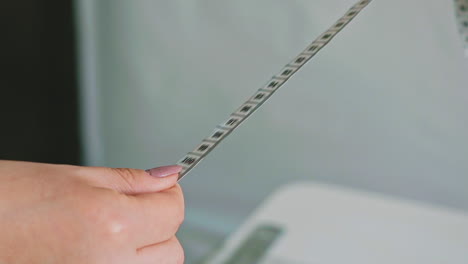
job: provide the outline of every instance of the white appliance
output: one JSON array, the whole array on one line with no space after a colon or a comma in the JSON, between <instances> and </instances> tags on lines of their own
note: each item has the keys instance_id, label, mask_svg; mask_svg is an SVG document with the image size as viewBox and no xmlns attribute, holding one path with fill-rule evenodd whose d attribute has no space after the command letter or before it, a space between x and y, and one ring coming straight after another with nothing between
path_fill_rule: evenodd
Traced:
<instances>
[{"instance_id":1,"label":"white appliance","mask_svg":"<svg viewBox=\"0 0 468 264\"><path fill-rule=\"evenodd\" d=\"M284 187L268 198L240 228L207 263L212 264L341 264L376 264L406 264L438 264L442 263L459 264L468 264L468 213L406 200L402 200L371 193L307 182L302 182Z\"/></svg>"}]
</instances>

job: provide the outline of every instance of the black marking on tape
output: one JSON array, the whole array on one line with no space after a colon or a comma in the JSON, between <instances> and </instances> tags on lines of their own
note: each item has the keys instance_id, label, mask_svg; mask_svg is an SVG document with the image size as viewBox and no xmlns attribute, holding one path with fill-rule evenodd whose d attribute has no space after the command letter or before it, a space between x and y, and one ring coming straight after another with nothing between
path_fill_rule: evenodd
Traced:
<instances>
[{"instance_id":1,"label":"black marking on tape","mask_svg":"<svg viewBox=\"0 0 468 264\"><path fill-rule=\"evenodd\" d=\"M269 88L274 89L280 86L281 82L276 80L272 80L267 86L266 88Z\"/></svg>"},{"instance_id":2,"label":"black marking on tape","mask_svg":"<svg viewBox=\"0 0 468 264\"><path fill-rule=\"evenodd\" d=\"M307 56L303 55L302 55L297 58L296 59L294 62L294 63L299 64L300 64L306 61L307 60Z\"/></svg>"},{"instance_id":3,"label":"black marking on tape","mask_svg":"<svg viewBox=\"0 0 468 264\"><path fill-rule=\"evenodd\" d=\"M197 159L196 157L192 157L188 156L184 158L184 159L180 162L188 165L192 165Z\"/></svg>"},{"instance_id":4,"label":"black marking on tape","mask_svg":"<svg viewBox=\"0 0 468 264\"><path fill-rule=\"evenodd\" d=\"M211 145L204 143L202 143L197 149L197 151L202 152L203 152L210 148L211 146Z\"/></svg>"},{"instance_id":5,"label":"black marking on tape","mask_svg":"<svg viewBox=\"0 0 468 264\"><path fill-rule=\"evenodd\" d=\"M334 34L328 33L324 35L323 35L321 39L323 40L327 40Z\"/></svg>"},{"instance_id":6,"label":"black marking on tape","mask_svg":"<svg viewBox=\"0 0 468 264\"><path fill-rule=\"evenodd\" d=\"M224 131L216 131L216 132L212 134L211 138L213 138L218 139L222 137L225 133Z\"/></svg>"},{"instance_id":7,"label":"black marking on tape","mask_svg":"<svg viewBox=\"0 0 468 264\"><path fill-rule=\"evenodd\" d=\"M249 99L248 103L257 104L258 104L265 100L269 98L270 92L268 91L258 91L253 97Z\"/></svg>"},{"instance_id":8,"label":"black marking on tape","mask_svg":"<svg viewBox=\"0 0 468 264\"><path fill-rule=\"evenodd\" d=\"M315 42L309 46L302 54L306 53L309 54L314 54L320 50L323 45L320 44L316 42Z\"/></svg>"},{"instance_id":9,"label":"black marking on tape","mask_svg":"<svg viewBox=\"0 0 468 264\"><path fill-rule=\"evenodd\" d=\"M253 98L256 100L260 100L266 97L266 94L264 93L259 93Z\"/></svg>"},{"instance_id":10,"label":"black marking on tape","mask_svg":"<svg viewBox=\"0 0 468 264\"><path fill-rule=\"evenodd\" d=\"M238 120L240 119L235 118L231 118L224 124L228 126L233 126L240 121Z\"/></svg>"},{"instance_id":11,"label":"black marking on tape","mask_svg":"<svg viewBox=\"0 0 468 264\"><path fill-rule=\"evenodd\" d=\"M247 105L245 106L244 106L238 111L244 113L248 113L253 107L254 106Z\"/></svg>"},{"instance_id":12,"label":"black marking on tape","mask_svg":"<svg viewBox=\"0 0 468 264\"><path fill-rule=\"evenodd\" d=\"M288 69L284 70L281 74L281 76L288 76L292 74L290 73L294 73L294 70L293 69Z\"/></svg>"},{"instance_id":13,"label":"black marking on tape","mask_svg":"<svg viewBox=\"0 0 468 264\"><path fill-rule=\"evenodd\" d=\"M346 21L338 21L334 26L335 29L339 29L345 26L347 23Z\"/></svg>"}]
</instances>

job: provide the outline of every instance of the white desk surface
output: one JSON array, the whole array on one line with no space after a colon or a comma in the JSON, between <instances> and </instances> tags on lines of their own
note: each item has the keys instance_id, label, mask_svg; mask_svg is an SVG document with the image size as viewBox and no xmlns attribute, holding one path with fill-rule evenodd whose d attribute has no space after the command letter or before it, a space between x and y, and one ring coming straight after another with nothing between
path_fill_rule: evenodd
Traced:
<instances>
[{"instance_id":1,"label":"white desk surface","mask_svg":"<svg viewBox=\"0 0 468 264\"><path fill-rule=\"evenodd\" d=\"M271 223L283 226L287 231L273 246L263 263L325 263L330 264L355 263L364 264L378 263L382 264L391 263L422 263L426 264L439 263L464 264L468 263L468 213L451 209L437 207L412 201L402 200L364 192L327 185L304 182L286 186L272 195L254 213L245 223L226 243L223 249L209 263L223 263L256 226L266 223Z\"/></svg>"}]
</instances>

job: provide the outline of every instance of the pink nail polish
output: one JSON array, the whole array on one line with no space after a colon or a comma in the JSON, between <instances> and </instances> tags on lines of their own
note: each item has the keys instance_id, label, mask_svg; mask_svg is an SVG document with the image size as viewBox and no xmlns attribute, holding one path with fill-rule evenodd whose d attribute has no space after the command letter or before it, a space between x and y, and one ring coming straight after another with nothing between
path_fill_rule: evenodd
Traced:
<instances>
[{"instance_id":1,"label":"pink nail polish","mask_svg":"<svg viewBox=\"0 0 468 264\"><path fill-rule=\"evenodd\" d=\"M180 173L181 169L182 171L182 166L172 165L170 166L164 166L146 170L146 172L152 176L161 178Z\"/></svg>"}]
</instances>

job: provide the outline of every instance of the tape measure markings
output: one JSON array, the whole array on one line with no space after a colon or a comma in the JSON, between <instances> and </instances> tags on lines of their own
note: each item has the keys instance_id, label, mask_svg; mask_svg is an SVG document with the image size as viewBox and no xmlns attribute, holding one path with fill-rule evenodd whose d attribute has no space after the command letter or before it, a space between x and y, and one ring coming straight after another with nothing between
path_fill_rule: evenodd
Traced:
<instances>
[{"instance_id":1,"label":"tape measure markings","mask_svg":"<svg viewBox=\"0 0 468 264\"><path fill-rule=\"evenodd\" d=\"M211 134L200 143L193 151L189 153L176 164L184 167L180 173L179 180L181 179L202 160L225 138L241 124L262 105L292 76L313 57L326 45L372 1L370 0L362 0L350 8L335 24L313 41L310 45L291 61L287 64L262 87L255 92L254 95L245 102L234 112L230 115L226 121L218 125Z\"/></svg>"},{"instance_id":2,"label":"tape measure markings","mask_svg":"<svg viewBox=\"0 0 468 264\"><path fill-rule=\"evenodd\" d=\"M468 56L468 0L454 0L456 12L456 17L460 34L461 35L465 50L465 54L467 58Z\"/></svg>"}]
</instances>

